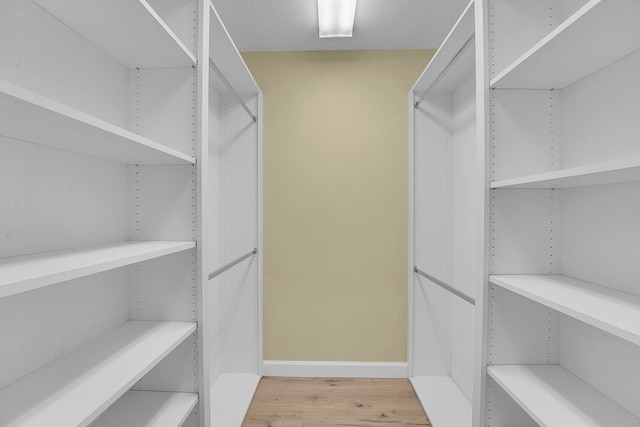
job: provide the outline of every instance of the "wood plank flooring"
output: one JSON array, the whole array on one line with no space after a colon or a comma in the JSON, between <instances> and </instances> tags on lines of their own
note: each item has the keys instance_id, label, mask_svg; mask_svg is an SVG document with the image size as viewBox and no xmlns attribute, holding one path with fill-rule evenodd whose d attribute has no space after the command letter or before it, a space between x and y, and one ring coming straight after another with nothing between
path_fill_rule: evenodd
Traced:
<instances>
[{"instance_id":1,"label":"wood plank flooring","mask_svg":"<svg viewBox=\"0 0 640 427\"><path fill-rule=\"evenodd\" d=\"M263 377L260 382L243 424L244 427L265 427L288 426L304 427L319 426L368 426L383 425L406 426L431 426L409 381L405 379L372 379Z\"/></svg>"}]
</instances>

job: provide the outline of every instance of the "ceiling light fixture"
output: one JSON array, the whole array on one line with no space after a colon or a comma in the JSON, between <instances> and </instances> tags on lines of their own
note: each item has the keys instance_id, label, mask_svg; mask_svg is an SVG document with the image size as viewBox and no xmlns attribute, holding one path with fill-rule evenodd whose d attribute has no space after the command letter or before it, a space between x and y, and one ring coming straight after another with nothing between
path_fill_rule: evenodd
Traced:
<instances>
[{"instance_id":1,"label":"ceiling light fixture","mask_svg":"<svg viewBox=\"0 0 640 427\"><path fill-rule=\"evenodd\" d=\"M355 18L356 0L318 0L319 38L342 37L352 37L354 22Z\"/></svg>"}]
</instances>

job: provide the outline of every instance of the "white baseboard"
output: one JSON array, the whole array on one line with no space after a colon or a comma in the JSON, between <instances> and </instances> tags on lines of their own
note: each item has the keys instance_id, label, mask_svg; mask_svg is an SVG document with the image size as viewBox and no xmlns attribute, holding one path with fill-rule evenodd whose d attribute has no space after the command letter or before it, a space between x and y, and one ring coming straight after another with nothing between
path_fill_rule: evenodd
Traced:
<instances>
[{"instance_id":1,"label":"white baseboard","mask_svg":"<svg viewBox=\"0 0 640 427\"><path fill-rule=\"evenodd\" d=\"M262 375L267 376L304 377L330 377L365 378L408 378L408 368L406 362L352 362L318 361L297 361L263 360Z\"/></svg>"}]
</instances>

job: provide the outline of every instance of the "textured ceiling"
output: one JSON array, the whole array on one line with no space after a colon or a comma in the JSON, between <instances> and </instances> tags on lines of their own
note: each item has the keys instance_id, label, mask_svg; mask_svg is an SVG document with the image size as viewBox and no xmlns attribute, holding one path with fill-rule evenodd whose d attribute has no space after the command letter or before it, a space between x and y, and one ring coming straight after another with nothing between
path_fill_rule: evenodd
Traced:
<instances>
[{"instance_id":1,"label":"textured ceiling","mask_svg":"<svg viewBox=\"0 0 640 427\"><path fill-rule=\"evenodd\" d=\"M358 0L353 38L319 39L317 20L317 0L211 0L240 51L332 50L379 49L406 49L437 48L467 4L469 0Z\"/></svg>"}]
</instances>

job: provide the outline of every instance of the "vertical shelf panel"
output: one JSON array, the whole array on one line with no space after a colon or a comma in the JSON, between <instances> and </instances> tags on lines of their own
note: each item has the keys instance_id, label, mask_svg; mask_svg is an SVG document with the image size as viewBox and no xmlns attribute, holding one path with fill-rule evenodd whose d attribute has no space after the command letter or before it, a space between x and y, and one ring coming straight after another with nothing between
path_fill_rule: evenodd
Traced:
<instances>
[{"instance_id":1,"label":"vertical shelf panel","mask_svg":"<svg viewBox=\"0 0 640 427\"><path fill-rule=\"evenodd\" d=\"M261 376L254 374L236 374L222 373L212 387L211 396L212 418L212 427L226 427L230 426L241 425L258 385Z\"/></svg>"},{"instance_id":2,"label":"vertical shelf panel","mask_svg":"<svg viewBox=\"0 0 640 427\"><path fill-rule=\"evenodd\" d=\"M36 0L29 2L10 0L2 3L3 77L10 81L0 80L0 135L12 145L8 162L38 157L35 166L18 173L18 165L2 176L11 176L8 185L24 181L18 190L25 197L9 197L4 204L17 239L30 240L24 248L10 247L8 254L35 254L0 260L0 302L3 322L0 347L10 347L2 361L0 400L0 425L84 426L90 424L126 393L100 422L121 426L199 424L197 409L200 365L196 320L200 320L197 247L197 208L201 202L196 185L197 58L146 0ZM172 24L195 50L200 23L196 5L206 3L207 17L210 2L191 0L177 15L169 14L173 1L151 0L162 5ZM143 380L157 393L129 391ZM14 221L24 210L43 210L41 214ZM37 231L57 227L61 229L44 237ZM31 235L20 237L20 230L29 228ZM137 180L137 171L143 170L144 178ZM39 173L23 178L39 168Z\"/></svg>"}]
</instances>

